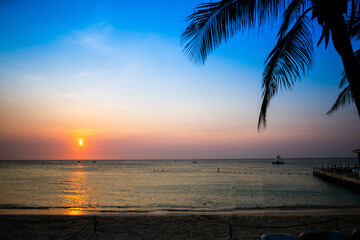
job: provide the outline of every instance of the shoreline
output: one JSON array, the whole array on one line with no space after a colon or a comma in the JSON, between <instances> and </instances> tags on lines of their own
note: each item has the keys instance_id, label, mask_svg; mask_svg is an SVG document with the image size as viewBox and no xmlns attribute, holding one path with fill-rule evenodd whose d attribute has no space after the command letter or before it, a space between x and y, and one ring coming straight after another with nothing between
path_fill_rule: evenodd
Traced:
<instances>
[{"instance_id":1,"label":"shoreline","mask_svg":"<svg viewBox=\"0 0 360 240\"><path fill-rule=\"evenodd\" d=\"M245 210L223 211L165 211L167 210L161 211L92 211L80 209L58 209L54 208L48 209L0 209L0 216L9 215L28 215L61 216L134 216L138 215L143 216L162 216L195 215L223 215L227 216L231 215L242 216L295 216L322 215L320 216L333 215L360 215L360 207L352 208L354 207L340 207L336 208L319 208L283 209L279 208L269 209L253 209Z\"/></svg>"},{"instance_id":2,"label":"shoreline","mask_svg":"<svg viewBox=\"0 0 360 240\"><path fill-rule=\"evenodd\" d=\"M360 210L343 212L338 209L321 210L321 211L308 210L304 211L287 211L247 212L242 214L236 213L210 213L206 214L202 213L138 214L96 215L96 226L94 226L94 215L0 215L0 239L67 239L77 233L75 239L198 239L230 239L229 225L240 239L260 239L261 234L282 233L287 233L297 238L301 232L319 230L338 230L349 237L353 230L360 226Z\"/></svg>"}]
</instances>

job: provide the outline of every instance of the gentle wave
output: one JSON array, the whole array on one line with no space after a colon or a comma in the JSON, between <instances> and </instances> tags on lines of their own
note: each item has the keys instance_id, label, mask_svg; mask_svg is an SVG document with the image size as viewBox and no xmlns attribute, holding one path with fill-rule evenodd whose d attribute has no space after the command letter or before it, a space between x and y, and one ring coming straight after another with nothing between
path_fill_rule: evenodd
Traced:
<instances>
[{"instance_id":1,"label":"gentle wave","mask_svg":"<svg viewBox=\"0 0 360 240\"><path fill-rule=\"evenodd\" d=\"M261 211L272 210L302 210L341 209L356 209L360 206L347 206L325 205L305 205L303 206L288 206L266 207L257 207L251 208L241 207L237 207L233 209L198 209L194 208L190 209L182 208L162 208L147 210L140 210L140 208L137 210L128 210L131 208L119 206L95 208L71 207L53 207L43 206L39 207L19 206L0 206L0 210L40 210L63 209L76 209L80 211L88 212L109 213L150 213L161 212L198 213L210 213L227 212L248 211L257 210Z\"/></svg>"}]
</instances>

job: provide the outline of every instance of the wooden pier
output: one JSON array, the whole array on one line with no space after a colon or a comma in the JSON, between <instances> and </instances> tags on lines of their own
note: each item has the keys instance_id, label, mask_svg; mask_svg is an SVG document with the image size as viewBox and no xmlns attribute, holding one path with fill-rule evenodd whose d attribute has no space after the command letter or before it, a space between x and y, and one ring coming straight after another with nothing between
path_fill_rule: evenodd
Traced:
<instances>
[{"instance_id":1,"label":"wooden pier","mask_svg":"<svg viewBox=\"0 0 360 240\"><path fill-rule=\"evenodd\" d=\"M321 168L314 168L313 171L313 175L323 179L327 181L341 185L345 187L353 190L359 193L360 193L360 182L359 175L356 175L352 173L348 173L344 171L337 171Z\"/></svg>"}]
</instances>

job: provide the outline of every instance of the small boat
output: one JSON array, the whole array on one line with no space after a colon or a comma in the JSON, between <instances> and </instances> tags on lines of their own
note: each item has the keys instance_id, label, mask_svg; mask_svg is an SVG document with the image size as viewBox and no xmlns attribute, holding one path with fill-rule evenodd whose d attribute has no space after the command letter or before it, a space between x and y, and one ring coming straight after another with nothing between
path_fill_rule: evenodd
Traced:
<instances>
[{"instance_id":1,"label":"small boat","mask_svg":"<svg viewBox=\"0 0 360 240\"><path fill-rule=\"evenodd\" d=\"M197 163L197 161L193 161L193 163Z\"/></svg>"},{"instance_id":2,"label":"small boat","mask_svg":"<svg viewBox=\"0 0 360 240\"><path fill-rule=\"evenodd\" d=\"M277 158L277 160L272 162L272 164L278 164L276 165L283 164L285 163L282 161L281 162L281 158L279 154L276 158Z\"/></svg>"}]
</instances>

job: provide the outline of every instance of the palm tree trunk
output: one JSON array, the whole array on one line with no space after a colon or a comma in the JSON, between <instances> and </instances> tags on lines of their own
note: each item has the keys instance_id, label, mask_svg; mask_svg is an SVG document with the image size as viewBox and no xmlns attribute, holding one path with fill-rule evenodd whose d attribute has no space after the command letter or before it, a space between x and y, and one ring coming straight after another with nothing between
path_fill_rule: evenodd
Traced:
<instances>
[{"instance_id":1,"label":"palm tree trunk","mask_svg":"<svg viewBox=\"0 0 360 240\"><path fill-rule=\"evenodd\" d=\"M331 35L334 46L336 50L341 57L351 90L357 109L360 118L360 68L356 60L345 21L343 14L339 12L335 12L333 16L330 27L331 31Z\"/></svg>"}]
</instances>

